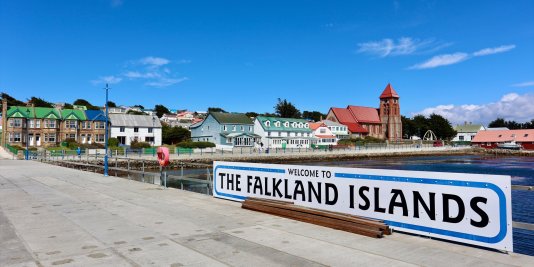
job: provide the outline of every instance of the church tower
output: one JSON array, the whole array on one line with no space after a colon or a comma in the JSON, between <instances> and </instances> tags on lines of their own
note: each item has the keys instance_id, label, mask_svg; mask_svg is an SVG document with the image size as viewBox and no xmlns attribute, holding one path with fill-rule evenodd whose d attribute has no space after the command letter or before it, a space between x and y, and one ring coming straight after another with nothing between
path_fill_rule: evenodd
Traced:
<instances>
[{"instance_id":1,"label":"church tower","mask_svg":"<svg viewBox=\"0 0 534 267\"><path fill-rule=\"evenodd\" d=\"M402 125L400 111L400 97L390 84L388 84L380 96L380 105L379 112L382 125L382 135L386 140L393 141L400 141L402 138Z\"/></svg>"}]
</instances>

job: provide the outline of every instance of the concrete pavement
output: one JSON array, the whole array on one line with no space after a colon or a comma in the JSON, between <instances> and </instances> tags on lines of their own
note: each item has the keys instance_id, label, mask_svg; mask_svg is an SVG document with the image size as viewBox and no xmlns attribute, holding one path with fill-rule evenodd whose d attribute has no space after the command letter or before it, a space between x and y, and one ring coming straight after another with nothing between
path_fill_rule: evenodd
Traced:
<instances>
[{"instance_id":1,"label":"concrete pavement","mask_svg":"<svg viewBox=\"0 0 534 267\"><path fill-rule=\"evenodd\" d=\"M382 239L370 238L242 209L239 203L217 199L204 195L173 189L163 190L157 186L29 161L1 160L0 165L0 266L252 266L476 266L534 266L534 258L512 253L508 255L491 251L397 233Z\"/></svg>"}]
</instances>

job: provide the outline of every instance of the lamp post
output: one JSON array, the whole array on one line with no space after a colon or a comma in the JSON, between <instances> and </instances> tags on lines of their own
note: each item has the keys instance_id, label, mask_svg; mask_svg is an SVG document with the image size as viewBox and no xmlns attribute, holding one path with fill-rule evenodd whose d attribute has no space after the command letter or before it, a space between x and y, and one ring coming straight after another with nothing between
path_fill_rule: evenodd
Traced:
<instances>
[{"instance_id":1,"label":"lamp post","mask_svg":"<svg viewBox=\"0 0 534 267\"><path fill-rule=\"evenodd\" d=\"M152 124L153 122L152 127L153 125L152 130L153 136L152 145L155 146L155 137L154 128L155 122L155 118L156 117L152 116Z\"/></svg>"},{"instance_id":2,"label":"lamp post","mask_svg":"<svg viewBox=\"0 0 534 267\"><path fill-rule=\"evenodd\" d=\"M104 176L108 177L108 123L109 125L108 118L108 92L109 88L107 83L105 89L106 90L105 105L105 147L104 166Z\"/></svg>"},{"instance_id":3,"label":"lamp post","mask_svg":"<svg viewBox=\"0 0 534 267\"><path fill-rule=\"evenodd\" d=\"M29 160L29 127L29 123L30 111L28 108L26 112L27 113L26 122L26 132L27 134L26 143L25 160Z\"/></svg>"}]
</instances>

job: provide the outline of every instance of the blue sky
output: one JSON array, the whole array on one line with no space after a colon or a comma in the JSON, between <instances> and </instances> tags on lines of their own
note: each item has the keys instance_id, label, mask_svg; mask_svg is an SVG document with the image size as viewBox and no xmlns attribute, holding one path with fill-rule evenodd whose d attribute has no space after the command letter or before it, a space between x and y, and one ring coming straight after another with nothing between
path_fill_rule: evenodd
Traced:
<instances>
[{"instance_id":1,"label":"blue sky","mask_svg":"<svg viewBox=\"0 0 534 267\"><path fill-rule=\"evenodd\" d=\"M331 106L343 107L349 105L378 106L378 96L389 81L401 96L401 112L405 115L436 112L445 115L454 121L486 121L495 116L503 116L509 119L531 120L534 116L534 1L145 1L113 0L87 1L0 1L0 90L22 99L35 95L56 102L69 102L82 97L96 104L103 104L103 83L110 82L110 98L117 103L127 105L141 104L148 108L161 103L171 108L201 110L214 106L237 112L272 112L277 98L286 98L302 110L318 110L326 113Z\"/></svg>"}]
</instances>

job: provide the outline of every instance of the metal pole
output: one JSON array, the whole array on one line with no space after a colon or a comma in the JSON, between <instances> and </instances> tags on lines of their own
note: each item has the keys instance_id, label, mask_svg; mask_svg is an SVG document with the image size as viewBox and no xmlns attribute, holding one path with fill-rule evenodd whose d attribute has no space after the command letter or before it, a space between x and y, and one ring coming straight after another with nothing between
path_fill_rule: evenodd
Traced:
<instances>
[{"instance_id":1,"label":"metal pole","mask_svg":"<svg viewBox=\"0 0 534 267\"><path fill-rule=\"evenodd\" d=\"M106 92L105 107L105 147L104 166L104 176L108 176L108 122L108 90L109 88L107 83L105 88Z\"/></svg>"}]
</instances>

